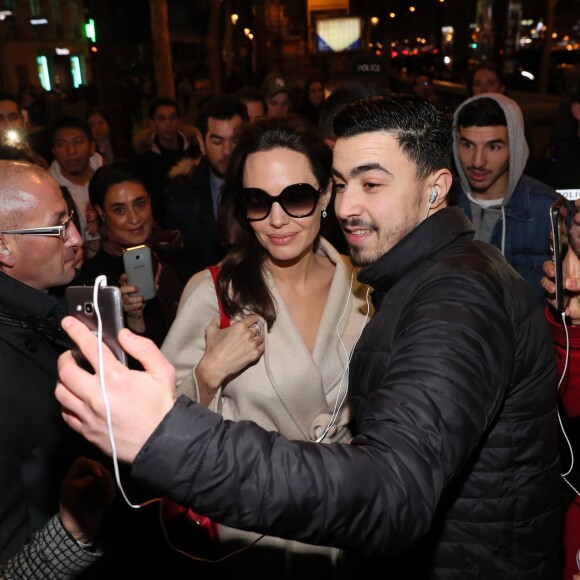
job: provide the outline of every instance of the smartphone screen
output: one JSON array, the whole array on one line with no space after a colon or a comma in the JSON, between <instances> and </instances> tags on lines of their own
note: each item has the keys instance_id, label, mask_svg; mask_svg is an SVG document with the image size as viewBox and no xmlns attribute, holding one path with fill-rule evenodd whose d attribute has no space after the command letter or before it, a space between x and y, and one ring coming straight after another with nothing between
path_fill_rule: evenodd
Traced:
<instances>
[{"instance_id":1,"label":"smartphone screen","mask_svg":"<svg viewBox=\"0 0 580 580\"><path fill-rule=\"evenodd\" d=\"M118 341L118 333L124 326L121 291L116 287L110 286L99 286L97 297L97 306L93 301L93 286L71 286L66 289L66 300L68 313L81 321L96 335L98 330L98 320L95 307L98 306L102 322L102 331L103 341L109 348L120 362L127 365L126 355ZM79 350L78 346L73 343L72 352L77 364L89 372L94 372L92 367Z\"/></svg>"},{"instance_id":2,"label":"smartphone screen","mask_svg":"<svg viewBox=\"0 0 580 580\"><path fill-rule=\"evenodd\" d=\"M552 259L555 267L556 305L556 309L561 313L565 312L567 301L566 293L564 289L562 264L568 250L568 207L565 199L561 199L552 204L550 210L551 226L552 230L551 234L551 243Z\"/></svg>"}]
</instances>

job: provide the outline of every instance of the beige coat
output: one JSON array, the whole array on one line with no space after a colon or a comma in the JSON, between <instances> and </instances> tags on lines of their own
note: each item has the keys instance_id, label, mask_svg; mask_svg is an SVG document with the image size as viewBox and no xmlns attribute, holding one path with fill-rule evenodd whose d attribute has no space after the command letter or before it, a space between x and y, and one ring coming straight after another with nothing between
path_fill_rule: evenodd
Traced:
<instances>
[{"instance_id":1,"label":"beige coat","mask_svg":"<svg viewBox=\"0 0 580 580\"><path fill-rule=\"evenodd\" d=\"M252 420L267 430L279 432L289 439L316 440L328 426L338 397L342 400L348 383L347 360L365 324L367 312L367 287L356 282L356 272L347 257L340 255L326 240L321 240L318 252L326 255L337 265L313 350L309 351L293 321L271 277L267 273L267 282L277 305L277 317L271 331L265 334L265 351L261 359L220 389L209 406L228 420ZM195 274L184 290L176 319L161 349L177 370L178 392L199 401L195 373L196 366L204 353L206 328L219 313L215 288L209 270ZM336 557L336 551L272 538L266 538L248 552L279 546L285 548L284 569L294 575L299 573L295 561L297 553L308 551L310 556ZM352 417L350 407L344 403L334 427L327 432L324 442L346 442L351 437L346 426ZM220 540L225 543L235 539L247 543L258 536L220 526ZM237 564L239 557L232 558Z\"/></svg>"}]
</instances>

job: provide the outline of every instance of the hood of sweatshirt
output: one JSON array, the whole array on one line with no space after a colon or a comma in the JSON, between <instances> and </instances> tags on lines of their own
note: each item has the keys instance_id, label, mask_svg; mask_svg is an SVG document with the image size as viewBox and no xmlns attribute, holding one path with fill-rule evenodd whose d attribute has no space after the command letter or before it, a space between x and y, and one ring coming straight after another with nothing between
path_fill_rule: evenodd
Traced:
<instances>
[{"instance_id":1,"label":"hood of sweatshirt","mask_svg":"<svg viewBox=\"0 0 580 580\"><path fill-rule=\"evenodd\" d=\"M523 174L529 155L529 148L524 133L524 121L520 107L515 101L501 94L487 93L469 98L458 107L454 114L453 130L454 138L453 153L462 188L473 204L478 202L474 200L468 178L462 167L458 154L459 137L458 132L458 117L462 109L471 102L483 98L489 98L497 102L502 109L506 118L509 142L509 150L508 187L503 198L502 206L507 206L516 187Z\"/></svg>"},{"instance_id":2,"label":"hood of sweatshirt","mask_svg":"<svg viewBox=\"0 0 580 580\"><path fill-rule=\"evenodd\" d=\"M49 173L59 185L72 189L81 187L71 181L63 175L62 170L58 162L55 160L50 164ZM104 164L104 158L96 151L89 159L89 165L94 172ZM88 181L86 185L88 186Z\"/></svg>"}]
</instances>

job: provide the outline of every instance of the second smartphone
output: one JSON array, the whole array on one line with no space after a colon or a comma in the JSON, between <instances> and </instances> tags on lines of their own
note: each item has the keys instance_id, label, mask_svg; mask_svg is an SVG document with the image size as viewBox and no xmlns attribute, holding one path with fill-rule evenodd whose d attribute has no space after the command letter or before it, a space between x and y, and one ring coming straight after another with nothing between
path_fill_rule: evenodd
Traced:
<instances>
[{"instance_id":1,"label":"second smartphone","mask_svg":"<svg viewBox=\"0 0 580 580\"><path fill-rule=\"evenodd\" d=\"M556 307L559 313L564 313L566 308L568 298L564 289L563 274L563 260L568 250L568 207L565 199L561 198L552 204L550 211L552 234L551 244L552 258L555 268L555 279L556 293L555 291Z\"/></svg>"},{"instance_id":2,"label":"second smartphone","mask_svg":"<svg viewBox=\"0 0 580 580\"><path fill-rule=\"evenodd\" d=\"M142 296L145 300L149 300L155 297L156 292L151 251L149 247L145 245L140 245L134 247L128 248L124 251L123 256L124 266L128 284L137 287L139 290L138 294Z\"/></svg>"}]
</instances>

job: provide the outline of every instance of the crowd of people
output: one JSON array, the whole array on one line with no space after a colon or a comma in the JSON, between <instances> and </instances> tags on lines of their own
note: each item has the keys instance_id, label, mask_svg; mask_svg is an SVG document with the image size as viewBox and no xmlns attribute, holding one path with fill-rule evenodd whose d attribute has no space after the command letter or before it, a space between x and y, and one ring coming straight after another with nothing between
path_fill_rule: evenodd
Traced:
<instances>
[{"instance_id":1,"label":"crowd of people","mask_svg":"<svg viewBox=\"0 0 580 580\"><path fill-rule=\"evenodd\" d=\"M567 319L554 313L550 207L562 198L558 191L576 189L580 89L561 109L576 120L576 129L538 159L529 153L524 116L499 70L489 64L472 71L467 99L452 111L444 105L429 70L416 75L407 94L393 93L375 68L360 66L353 78L330 90L320 78L310 78L298 91L277 74L228 94L215 94L208 79L179 83L177 100L151 97L147 110L149 121L127 137L99 104L53 117L40 139L28 134L25 103L10 93L0 92L0 465L0 578L231 578L245 568L256 578L342 578L346 577L572 579L580 543L580 505L574 471L562 480L566 452L557 417L560 404L572 450L578 448L579 384L576 325L580 325L580 220L570 216L571 249L566 258ZM93 286L100 275L119 288L126 328L118 337L130 360L125 368L105 349L103 372L98 367L96 337L67 313L65 295L68 285ZM125 273L124 252L137 246L149 247L156 295L147 301ZM113 425L122 481L136 502L159 496L161 524L153 506L131 511L113 485L109 425ZM96 372L83 371L68 349L76 342ZM112 416L102 401L100 380L105 378ZM211 539L200 536L202 519L212 525ZM172 517L176 505L190 519ZM573 217L574 204L563 201Z\"/></svg>"}]
</instances>

